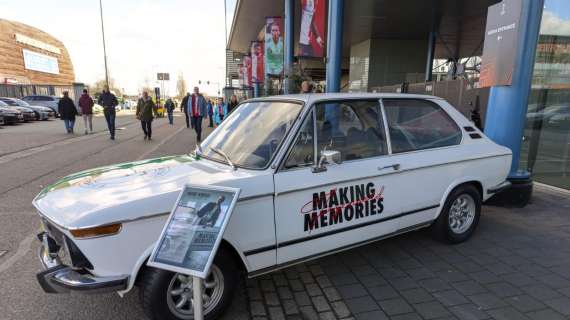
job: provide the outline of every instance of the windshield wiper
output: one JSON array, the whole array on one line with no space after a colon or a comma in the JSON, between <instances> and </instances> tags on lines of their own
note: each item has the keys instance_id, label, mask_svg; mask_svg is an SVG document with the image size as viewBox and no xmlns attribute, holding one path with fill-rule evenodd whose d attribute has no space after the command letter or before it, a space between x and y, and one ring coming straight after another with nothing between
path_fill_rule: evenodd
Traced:
<instances>
[{"instance_id":1,"label":"windshield wiper","mask_svg":"<svg viewBox=\"0 0 570 320\"><path fill-rule=\"evenodd\" d=\"M225 158L228 163L232 168L234 171L238 169L237 168L233 163L227 154L219 149L214 147L210 147L211 150Z\"/></svg>"}]
</instances>

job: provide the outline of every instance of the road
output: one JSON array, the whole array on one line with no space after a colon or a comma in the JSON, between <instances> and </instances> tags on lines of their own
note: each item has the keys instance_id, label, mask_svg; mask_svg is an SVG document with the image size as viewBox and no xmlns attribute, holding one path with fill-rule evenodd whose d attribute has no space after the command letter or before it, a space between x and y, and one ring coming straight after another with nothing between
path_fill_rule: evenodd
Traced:
<instances>
[{"instance_id":1,"label":"road","mask_svg":"<svg viewBox=\"0 0 570 320\"><path fill-rule=\"evenodd\" d=\"M144 141L140 124L133 115L122 112L117 116L117 140L111 141L107 132L104 119L100 116L95 117L94 124L96 131L93 135L83 135L83 121L78 117L74 135L64 134L63 121L55 120L0 127L0 319L142 319L143 315L138 303L138 295L136 291L121 299L117 294L95 295L49 295L44 293L36 282L35 273L41 269L36 255L38 244L34 237L39 228L38 218L31 202L43 187L70 173L104 165L166 155L186 153L192 150L195 144L195 133L185 127L183 115L177 112L174 126L169 126L167 119L156 119L153 123L153 142Z\"/></svg>"}]
</instances>

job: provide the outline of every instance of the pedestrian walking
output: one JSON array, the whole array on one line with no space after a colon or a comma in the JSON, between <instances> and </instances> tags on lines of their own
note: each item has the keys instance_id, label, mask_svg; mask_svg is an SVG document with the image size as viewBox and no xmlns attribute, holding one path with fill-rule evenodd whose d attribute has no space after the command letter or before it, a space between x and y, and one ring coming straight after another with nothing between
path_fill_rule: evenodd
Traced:
<instances>
[{"instance_id":1,"label":"pedestrian walking","mask_svg":"<svg viewBox=\"0 0 570 320\"><path fill-rule=\"evenodd\" d=\"M209 127L213 127L213 114L214 116L213 107L214 103L213 102L211 99L208 99L208 106L207 104L208 111L209 123Z\"/></svg>"},{"instance_id":2,"label":"pedestrian walking","mask_svg":"<svg viewBox=\"0 0 570 320\"><path fill-rule=\"evenodd\" d=\"M190 123L187 106L189 97L190 97L190 93L188 91L185 96L183 98L180 106L185 115L186 124L187 128L190 128ZM193 129L193 124L192 127Z\"/></svg>"},{"instance_id":3,"label":"pedestrian walking","mask_svg":"<svg viewBox=\"0 0 570 320\"><path fill-rule=\"evenodd\" d=\"M118 104L116 96L110 92L108 87L105 87L98 100L98 104L104 108L104 114L107 124L110 135L110 139L113 140L115 139L115 124L116 112L115 108Z\"/></svg>"},{"instance_id":4,"label":"pedestrian walking","mask_svg":"<svg viewBox=\"0 0 570 320\"><path fill-rule=\"evenodd\" d=\"M63 91L63 97L59 100L58 105L58 112L60 115L60 119L64 121L65 127L68 134L74 133L75 118L78 113L76 108L74 102L69 98L68 91Z\"/></svg>"},{"instance_id":5,"label":"pedestrian walking","mask_svg":"<svg viewBox=\"0 0 570 320\"><path fill-rule=\"evenodd\" d=\"M239 102L236 95L234 94L233 94L230 99L230 101L227 106L228 115L232 113L235 109L239 103Z\"/></svg>"},{"instance_id":6,"label":"pedestrian walking","mask_svg":"<svg viewBox=\"0 0 570 320\"><path fill-rule=\"evenodd\" d=\"M148 92L144 91L142 96L139 100L137 104L136 111L136 115L137 119L141 121L141 124L144 135L144 140L152 140L152 122L154 117L157 113L158 109L156 105L153 101L148 94Z\"/></svg>"},{"instance_id":7,"label":"pedestrian walking","mask_svg":"<svg viewBox=\"0 0 570 320\"><path fill-rule=\"evenodd\" d=\"M221 123L224 119L224 117L227 113L227 106L224 102L222 97L219 97L214 107L214 118L216 126L220 125Z\"/></svg>"},{"instance_id":8,"label":"pedestrian walking","mask_svg":"<svg viewBox=\"0 0 570 320\"><path fill-rule=\"evenodd\" d=\"M82 94L78 102L84 122L85 132L86 136L89 133L93 133L93 126L92 122L93 116L93 109L94 103L93 99L89 95L87 89L84 89Z\"/></svg>"},{"instance_id":9,"label":"pedestrian walking","mask_svg":"<svg viewBox=\"0 0 570 320\"><path fill-rule=\"evenodd\" d=\"M207 115L207 104L205 99L199 92L199 88L194 86L194 92L188 100L187 107L187 111L190 117L191 117L191 121L195 130L197 138L197 142L201 142L202 127L202 123L203 117Z\"/></svg>"},{"instance_id":10,"label":"pedestrian walking","mask_svg":"<svg viewBox=\"0 0 570 320\"><path fill-rule=\"evenodd\" d=\"M170 98L169 97L165 103L165 109L166 109L169 122L170 125L173 125L173 114L175 107L175 105L172 99Z\"/></svg>"}]
</instances>

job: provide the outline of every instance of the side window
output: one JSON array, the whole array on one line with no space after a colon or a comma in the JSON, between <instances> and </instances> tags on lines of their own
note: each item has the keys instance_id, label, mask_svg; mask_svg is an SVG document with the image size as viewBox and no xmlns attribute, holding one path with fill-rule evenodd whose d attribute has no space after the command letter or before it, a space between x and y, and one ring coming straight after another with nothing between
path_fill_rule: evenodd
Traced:
<instances>
[{"instance_id":1,"label":"side window","mask_svg":"<svg viewBox=\"0 0 570 320\"><path fill-rule=\"evenodd\" d=\"M313 111L305 120L296 139L294 146L289 155L284 165L285 169L289 169L294 168L310 166L314 164L314 136L313 115Z\"/></svg>"},{"instance_id":2,"label":"side window","mask_svg":"<svg viewBox=\"0 0 570 320\"><path fill-rule=\"evenodd\" d=\"M341 151L341 157L343 161L368 158L387 154L386 140L380 114L379 102L376 100L364 101L358 100L348 101L330 102L324 102L316 105L317 138L318 155L323 149Z\"/></svg>"},{"instance_id":3,"label":"side window","mask_svg":"<svg viewBox=\"0 0 570 320\"><path fill-rule=\"evenodd\" d=\"M383 102L387 119L393 153L398 153L417 150L455 145L460 143L462 136L460 128L457 125L442 108L431 102L423 100L411 99L384 99Z\"/></svg>"}]
</instances>

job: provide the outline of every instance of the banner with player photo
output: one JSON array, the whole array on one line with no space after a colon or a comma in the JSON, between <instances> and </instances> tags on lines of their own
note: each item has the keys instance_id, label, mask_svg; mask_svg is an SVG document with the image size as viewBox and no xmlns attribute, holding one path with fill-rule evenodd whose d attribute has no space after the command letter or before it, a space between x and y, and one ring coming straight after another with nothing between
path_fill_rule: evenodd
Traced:
<instances>
[{"instance_id":1,"label":"banner with player photo","mask_svg":"<svg viewBox=\"0 0 570 320\"><path fill-rule=\"evenodd\" d=\"M226 187L208 186L201 186L188 184L183 188L165 225L147 264L150 266L194 276L204 279L207 275L240 192L240 189Z\"/></svg>"},{"instance_id":2,"label":"banner with player photo","mask_svg":"<svg viewBox=\"0 0 570 320\"><path fill-rule=\"evenodd\" d=\"M284 57L282 31L282 17L266 17L265 34L265 74L269 75L280 76L283 71L283 61Z\"/></svg>"},{"instance_id":3,"label":"banner with player photo","mask_svg":"<svg viewBox=\"0 0 570 320\"><path fill-rule=\"evenodd\" d=\"M244 70L243 64L238 64L237 68L238 72L238 80L240 88L245 86L244 77Z\"/></svg>"},{"instance_id":4,"label":"banner with player photo","mask_svg":"<svg viewBox=\"0 0 570 320\"><path fill-rule=\"evenodd\" d=\"M252 83L262 83L264 80L264 46L263 42L259 41L253 41L251 44L251 54L252 76Z\"/></svg>"},{"instance_id":5,"label":"banner with player photo","mask_svg":"<svg viewBox=\"0 0 570 320\"><path fill-rule=\"evenodd\" d=\"M244 71L243 69L244 81L244 86L249 87L253 86L252 85L252 60L251 56L247 55L243 57L243 65Z\"/></svg>"},{"instance_id":6,"label":"banner with player photo","mask_svg":"<svg viewBox=\"0 0 570 320\"><path fill-rule=\"evenodd\" d=\"M299 43L298 47L297 56L304 57L313 57L320 58L324 57L325 51L326 27L326 0L301 0L301 14Z\"/></svg>"}]
</instances>

